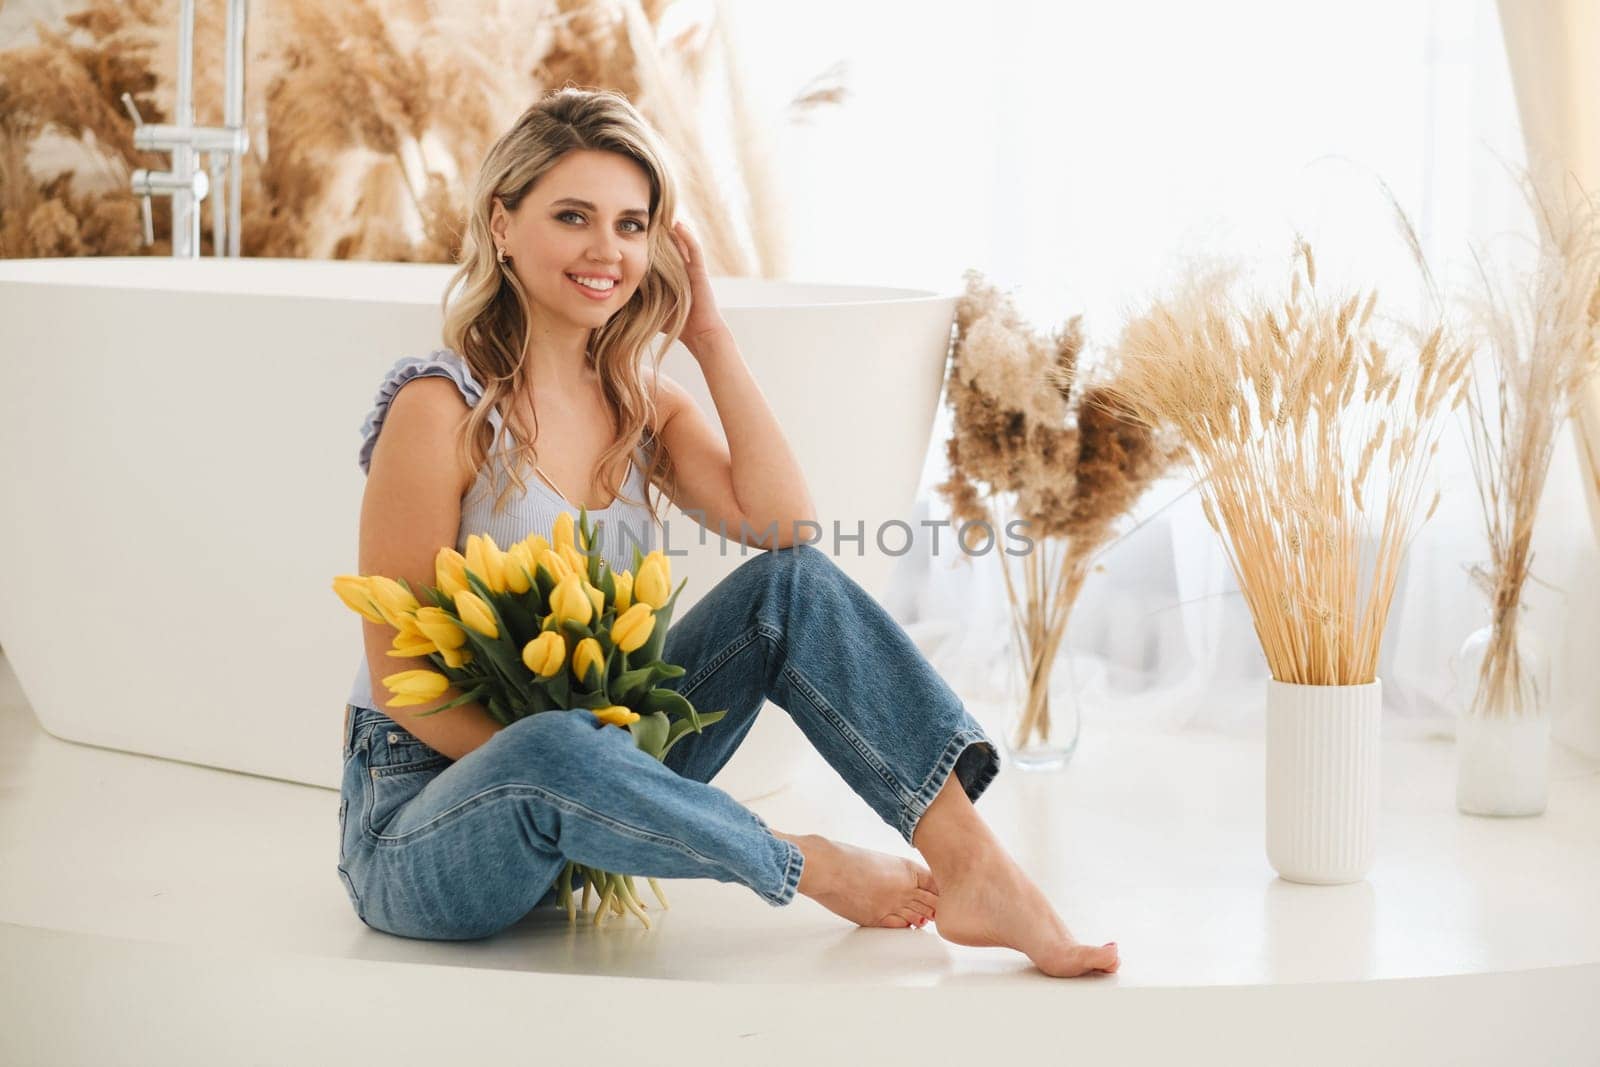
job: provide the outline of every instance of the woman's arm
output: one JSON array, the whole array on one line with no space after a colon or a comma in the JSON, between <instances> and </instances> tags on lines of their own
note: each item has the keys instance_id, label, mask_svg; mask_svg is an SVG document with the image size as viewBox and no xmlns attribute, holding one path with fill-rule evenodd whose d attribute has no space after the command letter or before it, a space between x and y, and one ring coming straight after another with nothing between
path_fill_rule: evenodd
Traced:
<instances>
[{"instance_id":1,"label":"woman's arm","mask_svg":"<svg viewBox=\"0 0 1600 1067\"><path fill-rule=\"evenodd\" d=\"M473 474L457 468L453 433L469 409L453 383L441 377L421 377L405 384L394 397L373 452L361 508L358 572L405 579L412 588L435 585L435 558L441 546L455 544L460 520L460 502ZM410 669L436 670L426 657L401 658L387 655L395 636L392 628L361 619L374 702L389 717L435 751L456 760L475 749L503 728L480 703L471 702L430 717L417 716L462 695L453 685L437 701L410 707L390 708L382 677Z\"/></svg>"},{"instance_id":2,"label":"woman's arm","mask_svg":"<svg viewBox=\"0 0 1600 1067\"><path fill-rule=\"evenodd\" d=\"M748 543L764 548L788 548L795 542L797 521L816 521L815 508L803 473L778 422L730 333L721 337L702 338L692 351L700 364L726 436L725 441L687 390L663 373L659 379L666 401L659 437L674 462L678 491L672 503L710 530L725 533L732 541L743 541L741 522L749 528Z\"/></svg>"},{"instance_id":3,"label":"woman's arm","mask_svg":"<svg viewBox=\"0 0 1600 1067\"><path fill-rule=\"evenodd\" d=\"M673 504L709 529L763 548L787 548L795 542L798 521L816 522L815 509L804 474L761 390L715 304L701 251L691 232L680 221L673 231L691 280L691 311L682 334L682 342L699 364L724 431L720 435L688 392L663 374L659 379L666 402L658 435L673 461L678 485ZM751 531L746 541L741 523Z\"/></svg>"}]
</instances>

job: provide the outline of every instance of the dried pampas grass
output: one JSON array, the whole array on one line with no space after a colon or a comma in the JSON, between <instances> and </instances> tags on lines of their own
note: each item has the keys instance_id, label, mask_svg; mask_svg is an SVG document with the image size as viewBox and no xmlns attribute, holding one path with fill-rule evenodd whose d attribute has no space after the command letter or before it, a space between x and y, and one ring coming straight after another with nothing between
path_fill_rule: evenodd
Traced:
<instances>
[{"instance_id":1,"label":"dried pampas grass","mask_svg":"<svg viewBox=\"0 0 1600 1067\"><path fill-rule=\"evenodd\" d=\"M1523 184L1544 236L1535 268L1502 287L1479 262L1480 290L1469 306L1485 345L1493 384L1490 398L1481 385L1469 391L1467 413L1470 451L1489 543L1490 561L1472 572L1490 602L1490 637L1471 704L1474 714L1519 715L1538 711L1535 679L1523 676L1524 665L1517 642L1522 592L1531 570L1534 525L1550 464L1557 430L1572 413L1581 389L1600 366L1600 214L1591 198L1581 194L1556 209L1545 203L1525 175Z\"/></svg>"},{"instance_id":2,"label":"dried pampas grass","mask_svg":"<svg viewBox=\"0 0 1600 1067\"><path fill-rule=\"evenodd\" d=\"M1080 317L1074 316L1048 336L1037 333L1023 320L1010 300L975 271L968 271L964 296L958 303L946 387L953 429L946 443L949 477L937 487L965 532L981 524L993 531L996 542L1019 521L1033 544L1015 565L1005 550L999 552L1008 597L1015 649L1022 659L1027 688L1014 746L1019 749L1049 738L1048 679L1071 612L1096 551L1108 543L1116 523L1172 461L1173 454L1146 425L1120 416L1105 403L1112 394L1108 367L1088 376L1079 372L1084 339Z\"/></svg>"},{"instance_id":3,"label":"dried pampas grass","mask_svg":"<svg viewBox=\"0 0 1600 1067\"><path fill-rule=\"evenodd\" d=\"M783 270L783 228L763 151L746 143L760 124L744 109L729 117L736 166L731 174L713 171L699 110L713 88L748 108L732 65L712 69L720 38L691 5L639 0L499 0L443 6L414 0L353 0L335 5L287 0L251 6L246 45L245 113L251 141L242 169L242 253L251 256L449 262L457 252L464 197L485 150L540 92L566 84L619 89L662 133L683 186L680 207L696 224L713 274L774 276ZM40 44L0 52L0 256L170 254L170 199L152 198L155 242L144 247L130 180L135 168L165 169L167 154L135 152L120 93L132 94L146 122L167 122L175 85L177 0L91 0L58 30L36 23ZM199 124L221 124L223 0L198 0L195 35L195 118ZM53 138L78 142L73 164L58 172L35 174L38 145ZM808 113L838 100L813 97L794 106ZM211 227L202 225L202 252L210 252Z\"/></svg>"},{"instance_id":4,"label":"dried pampas grass","mask_svg":"<svg viewBox=\"0 0 1600 1067\"><path fill-rule=\"evenodd\" d=\"M1375 681L1380 644L1403 552L1418 527L1436 508L1439 496L1424 497L1424 477L1437 447L1443 412L1465 400L1471 348L1453 339L1442 324L1425 331L1401 327L1395 339L1382 338L1374 312L1377 293L1325 296L1317 287L1313 250L1301 240L1287 297L1272 302L1237 296L1235 280L1223 272L1191 273L1173 298L1158 302L1128 325L1117 347L1121 373L1116 388L1118 406L1151 424L1174 426L1199 477L1205 517L1220 535L1252 617L1274 680L1295 684L1356 685Z\"/></svg>"},{"instance_id":5,"label":"dried pampas grass","mask_svg":"<svg viewBox=\"0 0 1600 1067\"><path fill-rule=\"evenodd\" d=\"M148 123L169 119L153 97L158 78L152 69L148 36L149 0L123 5L101 0L85 10L66 15L64 31L35 23L38 42L0 52L0 257L136 254L142 237L138 203L128 191L132 167L160 167L163 155L134 152L131 121L119 100L124 91L133 97ZM61 167L62 159L78 159L80 167ZM120 181L123 195L104 195ZM166 217L157 203L157 225Z\"/></svg>"}]
</instances>

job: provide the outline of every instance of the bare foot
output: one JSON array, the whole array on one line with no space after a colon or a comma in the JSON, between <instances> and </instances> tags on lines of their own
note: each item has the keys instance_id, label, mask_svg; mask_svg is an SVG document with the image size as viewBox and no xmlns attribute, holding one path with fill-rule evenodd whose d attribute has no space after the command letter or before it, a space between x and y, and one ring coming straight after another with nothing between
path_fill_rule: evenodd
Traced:
<instances>
[{"instance_id":1,"label":"bare foot","mask_svg":"<svg viewBox=\"0 0 1600 1067\"><path fill-rule=\"evenodd\" d=\"M1043 894L998 844L984 847L957 870L944 872L935 926L941 937L954 943L980 947L1010 947L1025 953L1042 972L1055 977L1075 977L1095 971L1114 973L1121 964L1115 941L1101 947L1079 944Z\"/></svg>"},{"instance_id":2,"label":"bare foot","mask_svg":"<svg viewBox=\"0 0 1600 1067\"><path fill-rule=\"evenodd\" d=\"M928 868L913 860L857 847L816 835L775 834L799 846L805 859L798 891L839 915L863 927L918 928L934 916L940 900L937 883Z\"/></svg>"}]
</instances>

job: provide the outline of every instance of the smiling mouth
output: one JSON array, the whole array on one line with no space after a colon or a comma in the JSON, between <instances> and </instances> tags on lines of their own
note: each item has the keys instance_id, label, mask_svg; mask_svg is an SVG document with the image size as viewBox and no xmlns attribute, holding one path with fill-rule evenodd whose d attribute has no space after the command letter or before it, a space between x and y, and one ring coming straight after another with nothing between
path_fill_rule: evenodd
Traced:
<instances>
[{"instance_id":1,"label":"smiling mouth","mask_svg":"<svg viewBox=\"0 0 1600 1067\"><path fill-rule=\"evenodd\" d=\"M592 298L600 298L609 296L618 283L615 279L581 278L571 274L565 276Z\"/></svg>"}]
</instances>

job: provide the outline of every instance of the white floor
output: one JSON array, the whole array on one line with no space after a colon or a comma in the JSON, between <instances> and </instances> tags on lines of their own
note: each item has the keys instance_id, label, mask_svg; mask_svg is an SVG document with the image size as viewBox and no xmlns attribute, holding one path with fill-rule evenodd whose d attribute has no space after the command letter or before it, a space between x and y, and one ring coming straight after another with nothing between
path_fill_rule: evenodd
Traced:
<instances>
[{"instance_id":1,"label":"white floor","mask_svg":"<svg viewBox=\"0 0 1600 1067\"><path fill-rule=\"evenodd\" d=\"M1557 748L1548 812L1534 819L1475 819L1454 811L1452 742L1386 739L1379 858L1368 881L1349 887L1304 887L1277 880L1263 853L1261 740L1090 730L1066 773L1036 777L1008 764L979 806L1083 941L1119 941L1121 973L1074 980L1047 980L1014 952L947 945L934 930L857 930L805 898L776 910L742 887L712 882L664 882L671 910L651 909L653 930L619 919L598 932L553 908L481 943L424 943L378 934L356 920L335 873L337 796L332 791L67 743L43 733L0 659L0 1062L233 1062L209 1043L250 1024L253 1062L330 1061L334 1050L436 1056L467 1025L482 1048L526 1048L528 1028L575 1049L645 1051L678 1039L697 1062L768 1062L846 1048L878 1056L1029 1051L1117 1052L1122 1062L1166 1062L1169 1056L1279 1059L1293 1047L1296 1061L1474 1062L1516 1053L1520 1062L1600 1063L1600 985L1600 768ZM790 787L751 805L774 826L912 854L819 759ZM182 1042L162 1021L185 1018Z\"/></svg>"}]
</instances>

